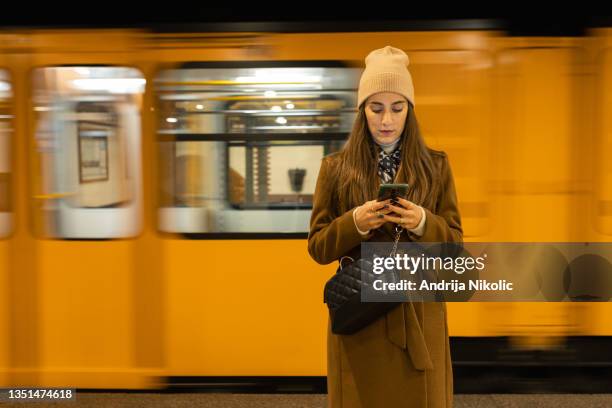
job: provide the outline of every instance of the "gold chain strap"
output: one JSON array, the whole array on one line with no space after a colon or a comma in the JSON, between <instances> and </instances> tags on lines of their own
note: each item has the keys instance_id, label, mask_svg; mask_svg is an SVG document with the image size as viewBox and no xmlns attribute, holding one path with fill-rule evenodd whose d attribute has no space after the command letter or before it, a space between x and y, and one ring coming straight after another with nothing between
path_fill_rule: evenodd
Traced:
<instances>
[{"instance_id":1,"label":"gold chain strap","mask_svg":"<svg viewBox=\"0 0 612 408\"><path fill-rule=\"evenodd\" d=\"M393 248L389 256L391 258L396 255L395 254L397 250L398 243L401 235L401 232L405 229L397 224L395 228L396 234L394 239L394 243ZM341 271L343 267L342 262L345 258L347 258L354 262L353 258L348 256L344 256L339 259L340 267Z\"/></svg>"},{"instance_id":2,"label":"gold chain strap","mask_svg":"<svg viewBox=\"0 0 612 408\"><path fill-rule=\"evenodd\" d=\"M393 248L389 257L394 257L396 253L399 240L402 232L404 228L402 226L398 225L397 224L395 228L396 234L396 236L395 236Z\"/></svg>"}]
</instances>

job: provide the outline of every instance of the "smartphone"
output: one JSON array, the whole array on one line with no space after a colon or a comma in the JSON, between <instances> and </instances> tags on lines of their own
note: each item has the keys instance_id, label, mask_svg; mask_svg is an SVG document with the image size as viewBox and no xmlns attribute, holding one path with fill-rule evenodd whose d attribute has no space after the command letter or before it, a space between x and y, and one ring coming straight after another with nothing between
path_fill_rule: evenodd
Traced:
<instances>
[{"instance_id":1,"label":"smartphone","mask_svg":"<svg viewBox=\"0 0 612 408\"><path fill-rule=\"evenodd\" d=\"M388 199L395 200L399 197L406 198L408 191L408 184L381 184L379 190L377 201L384 201Z\"/></svg>"}]
</instances>

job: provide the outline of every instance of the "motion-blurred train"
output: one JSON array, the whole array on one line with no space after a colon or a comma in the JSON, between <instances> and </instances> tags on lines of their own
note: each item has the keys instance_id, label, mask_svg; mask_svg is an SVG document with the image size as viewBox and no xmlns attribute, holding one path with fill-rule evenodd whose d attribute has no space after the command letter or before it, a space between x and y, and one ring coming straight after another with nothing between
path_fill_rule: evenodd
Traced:
<instances>
[{"instance_id":1,"label":"motion-blurred train","mask_svg":"<svg viewBox=\"0 0 612 408\"><path fill-rule=\"evenodd\" d=\"M327 309L322 300L322 287L337 265L320 266L309 257L306 241L313 193L322 156L342 148L355 116L356 90L365 54L389 44L407 51L416 92L416 113L428 146L447 152L453 169L466 242L606 242L612 239L612 88L612 29L598 28L583 37L510 37L493 25L453 26L447 27L345 32L230 25L222 31L82 30L0 31L0 299L0 384L119 389L162 388L172 384L238 383L273 378L278 385L288 378L321 380L326 374ZM608 367L612 361L595 352L612 346L612 303L467 303L448 303L456 374L476 367L485 379L494 367Z\"/></svg>"}]
</instances>

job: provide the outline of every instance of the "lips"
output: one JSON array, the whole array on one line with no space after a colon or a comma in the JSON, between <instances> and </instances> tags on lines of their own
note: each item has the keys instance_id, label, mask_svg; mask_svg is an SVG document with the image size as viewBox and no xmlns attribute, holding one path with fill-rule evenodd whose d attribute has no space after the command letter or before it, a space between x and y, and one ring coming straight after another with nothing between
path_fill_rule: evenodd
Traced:
<instances>
[{"instance_id":1,"label":"lips","mask_svg":"<svg viewBox=\"0 0 612 408\"><path fill-rule=\"evenodd\" d=\"M381 130L380 132L385 135L389 135L393 133L393 130Z\"/></svg>"}]
</instances>

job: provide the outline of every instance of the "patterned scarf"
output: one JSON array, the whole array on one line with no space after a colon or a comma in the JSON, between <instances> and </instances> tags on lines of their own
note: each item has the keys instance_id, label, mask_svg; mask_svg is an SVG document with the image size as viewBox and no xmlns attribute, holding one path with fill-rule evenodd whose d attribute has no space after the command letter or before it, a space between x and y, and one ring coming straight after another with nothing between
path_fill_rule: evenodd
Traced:
<instances>
[{"instance_id":1,"label":"patterned scarf","mask_svg":"<svg viewBox=\"0 0 612 408\"><path fill-rule=\"evenodd\" d=\"M398 144L395 150L389 154L388 154L381 148L378 157L378 174L382 183L385 184L393 183L395 176L400 164L401 160L401 144Z\"/></svg>"}]
</instances>

